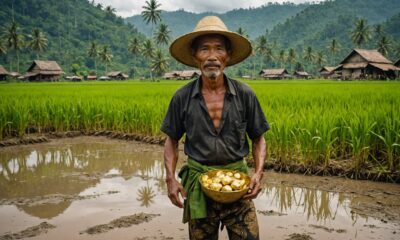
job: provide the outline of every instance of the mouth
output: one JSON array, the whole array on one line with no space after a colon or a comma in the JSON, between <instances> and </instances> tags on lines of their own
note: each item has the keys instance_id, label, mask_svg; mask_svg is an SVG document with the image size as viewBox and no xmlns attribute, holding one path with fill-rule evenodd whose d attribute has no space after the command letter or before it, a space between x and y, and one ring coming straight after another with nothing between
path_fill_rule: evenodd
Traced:
<instances>
[{"instance_id":1,"label":"mouth","mask_svg":"<svg viewBox=\"0 0 400 240\"><path fill-rule=\"evenodd\" d=\"M219 69L220 67L220 65L216 64L206 64L205 63L204 68L215 68Z\"/></svg>"}]
</instances>

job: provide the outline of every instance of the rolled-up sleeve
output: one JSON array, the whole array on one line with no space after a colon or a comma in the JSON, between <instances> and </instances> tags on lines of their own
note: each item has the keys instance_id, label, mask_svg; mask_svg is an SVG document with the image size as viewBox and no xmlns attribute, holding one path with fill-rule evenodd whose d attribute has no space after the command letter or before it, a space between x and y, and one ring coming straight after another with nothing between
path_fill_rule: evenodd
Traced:
<instances>
[{"instance_id":1,"label":"rolled-up sleeve","mask_svg":"<svg viewBox=\"0 0 400 240\"><path fill-rule=\"evenodd\" d=\"M175 95L170 102L168 109L168 110L164 119L161 126L161 131L168 135L170 137L175 140L179 140L183 135L185 133L185 129L182 117L182 107L178 97Z\"/></svg>"},{"instance_id":2,"label":"rolled-up sleeve","mask_svg":"<svg viewBox=\"0 0 400 240\"><path fill-rule=\"evenodd\" d=\"M247 126L246 131L250 139L254 140L254 139L258 138L264 133L270 129L269 123L267 121L263 111L259 102L254 92L252 90L250 95L249 93L249 97L247 103Z\"/></svg>"}]
</instances>

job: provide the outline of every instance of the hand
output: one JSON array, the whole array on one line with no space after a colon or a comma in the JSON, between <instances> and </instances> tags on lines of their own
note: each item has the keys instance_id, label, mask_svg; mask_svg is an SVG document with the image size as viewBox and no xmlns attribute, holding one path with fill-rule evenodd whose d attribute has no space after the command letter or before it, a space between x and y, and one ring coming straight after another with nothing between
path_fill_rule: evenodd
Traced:
<instances>
[{"instance_id":1,"label":"hand","mask_svg":"<svg viewBox=\"0 0 400 240\"><path fill-rule=\"evenodd\" d=\"M172 180L167 180L168 196L172 203L176 206L180 208L183 208L183 204L181 200L180 199L179 195L181 195L183 199L186 199L186 193L182 185L175 179L170 179Z\"/></svg>"},{"instance_id":2,"label":"hand","mask_svg":"<svg viewBox=\"0 0 400 240\"><path fill-rule=\"evenodd\" d=\"M244 199L255 199L261 191L262 190L261 186L261 182L263 175L262 171L261 173L257 174L255 174L251 177L251 181L250 181L248 193L242 198Z\"/></svg>"}]
</instances>

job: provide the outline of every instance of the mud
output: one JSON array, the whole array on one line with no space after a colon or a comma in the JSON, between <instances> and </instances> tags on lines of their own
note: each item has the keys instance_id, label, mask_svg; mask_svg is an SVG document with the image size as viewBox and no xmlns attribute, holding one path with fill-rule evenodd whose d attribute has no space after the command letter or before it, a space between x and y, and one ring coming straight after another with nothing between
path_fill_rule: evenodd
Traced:
<instances>
[{"instance_id":1,"label":"mud","mask_svg":"<svg viewBox=\"0 0 400 240\"><path fill-rule=\"evenodd\" d=\"M116 228L127 228L133 225L137 225L142 223L151 221L154 217L159 216L161 215L159 214L154 214L138 213L140 214L136 214L128 216L124 216L114 220L107 224L95 225L97 226L90 227L84 231L81 232L81 234L85 233L90 234L97 234L104 233Z\"/></svg>"},{"instance_id":2,"label":"mud","mask_svg":"<svg viewBox=\"0 0 400 240\"><path fill-rule=\"evenodd\" d=\"M149 144L138 141L129 141L96 136L79 136L71 138L52 138L47 142L39 144L8 146L0 149L0 230L1 240L6 239L27 238L29 234L21 236L27 230L41 228L39 223L44 222L58 227L48 231L35 236L36 240L65 239L89 240L128 239L144 240L151 239L188 239L187 225L181 223L182 210L173 206L167 196L163 163L163 148L158 144ZM258 198L254 200L257 210L261 239L357 239L396 240L400 238L400 185L367 181L353 180L336 177L307 176L266 171L262 184L263 189ZM185 157L181 151L177 171L185 162ZM220 239L224 240L229 239L225 230L220 233ZM129 216L125 213L137 213Z\"/></svg>"},{"instance_id":3,"label":"mud","mask_svg":"<svg viewBox=\"0 0 400 240\"><path fill-rule=\"evenodd\" d=\"M30 227L26 229L16 233L10 233L0 236L0 240L9 240L20 239L29 238L37 236L41 234L47 233L47 231L51 229L56 228L55 226L50 224L46 222L43 222L38 225Z\"/></svg>"}]
</instances>

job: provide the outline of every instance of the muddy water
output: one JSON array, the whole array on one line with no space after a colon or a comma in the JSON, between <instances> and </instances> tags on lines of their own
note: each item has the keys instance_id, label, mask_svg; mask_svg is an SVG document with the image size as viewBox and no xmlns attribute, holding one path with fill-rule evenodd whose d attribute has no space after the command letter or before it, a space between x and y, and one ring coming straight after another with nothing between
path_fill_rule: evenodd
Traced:
<instances>
[{"instance_id":1,"label":"muddy water","mask_svg":"<svg viewBox=\"0 0 400 240\"><path fill-rule=\"evenodd\" d=\"M44 239L187 239L187 226L181 223L182 211L171 204L167 196L162 157L162 147L140 143L115 140L98 137L79 137L79 138L55 140L49 143L25 146L17 146L0 149L0 239L15 239L19 238ZM347 180L323 177L309 177L267 172L263 184L263 191L255 201L260 228L261 239L400 239L400 185ZM225 229L220 235L220 239L228 239ZM184 157L181 153L180 164L184 162Z\"/></svg>"}]
</instances>

